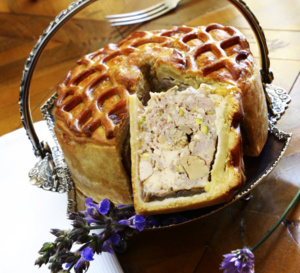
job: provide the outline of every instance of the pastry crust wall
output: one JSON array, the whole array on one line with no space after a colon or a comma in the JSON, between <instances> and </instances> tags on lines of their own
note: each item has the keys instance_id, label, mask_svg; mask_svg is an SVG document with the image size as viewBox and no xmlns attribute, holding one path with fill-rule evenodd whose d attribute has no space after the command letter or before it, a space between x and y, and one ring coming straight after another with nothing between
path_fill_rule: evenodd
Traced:
<instances>
[{"instance_id":1,"label":"pastry crust wall","mask_svg":"<svg viewBox=\"0 0 300 273\"><path fill-rule=\"evenodd\" d=\"M243 150L245 155L252 156L258 156L262 150L264 146L267 139L268 125L268 113L266 100L262 85L261 79L258 70L255 70L253 76L248 80L247 85L247 92L244 92L242 96L243 107L245 115L244 120L242 124L243 146Z\"/></svg>"},{"instance_id":2,"label":"pastry crust wall","mask_svg":"<svg viewBox=\"0 0 300 273\"><path fill-rule=\"evenodd\" d=\"M80 145L66 137L59 128L57 125L55 132L64 154L66 162L71 171L73 181L74 181L76 190L77 190L86 197L92 197L97 202L109 197L116 205L121 204L131 204L132 202L131 185L121 157L121 153L116 146L100 146L93 143L84 143Z\"/></svg>"}]
</instances>

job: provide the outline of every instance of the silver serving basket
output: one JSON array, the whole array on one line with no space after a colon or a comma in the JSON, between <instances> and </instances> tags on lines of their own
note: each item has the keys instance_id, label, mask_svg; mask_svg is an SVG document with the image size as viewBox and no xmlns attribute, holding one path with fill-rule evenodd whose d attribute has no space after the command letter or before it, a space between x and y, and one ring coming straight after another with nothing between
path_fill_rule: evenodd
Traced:
<instances>
[{"instance_id":1,"label":"silver serving basket","mask_svg":"<svg viewBox=\"0 0 300 273\"><path fill-rule=\"evenodd\" d=\"M60 147L57 141L54 131L54 119L51 113L54 103L57 97L56 93L50 98L46 102L41 108L42 113L47 123L51 135L55 143L53 147L49 147L48 143L39 140L33 124L29 107L29 92L31 79L38 60L43 50L49 41L61 26L81 10L97 0L79 0L74 2L65 10L61 12L43 33L32 50L26 62L20 87L19 108L23 125L32 144L34 153L39 159L38 163L30 170L29 175L31 182L42 189L62 193L68 193L68 211L76 211L76 192L74 188L72 178ZM268 54L268 50L264 33L257 19L244 2L240 0L227 0L239 10L248 22L255 35L260 50L261 72L261 76L269 108L269 133L266 145L259 157L254 158L244 157L247 179L244 188L239 191L230 202L223 204L203 209L189 211L180 213L186 216L189 220L201 218L216 212L239 199L247 196L253 188L259 184L275 167L282 157L287 148L291 138L291 134L283 132L275 126L277 122L284 113L291 99L285 90L271 84L273 80L273 73L269 70L270 64Z\"/></svg>"}]
</instances>

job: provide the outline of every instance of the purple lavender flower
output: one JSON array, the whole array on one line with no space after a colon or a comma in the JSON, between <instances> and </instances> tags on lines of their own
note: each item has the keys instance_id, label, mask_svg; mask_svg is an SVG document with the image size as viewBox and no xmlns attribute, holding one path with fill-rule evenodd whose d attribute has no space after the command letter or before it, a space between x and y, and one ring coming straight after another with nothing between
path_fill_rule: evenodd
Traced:
<instances>
[{"instance_id":1,"label":"purple lavender flower","mask_svg":"<svg viewBox=\"0 0 300 273\"><path fill-rule=\"evenodd\" d=\"M92 198L85 198L86 211L72 212L69 215L69 219L73 221L71 230L65 231L57 229L52 229L52 234L56 236L55 242L45 244L39 253L41 256L36 260L35 264L40 266L48 263L52 273L65 272L69 272L74 267L75 273L82 273L87 271L90 265L90 261L94 260L93 256L102 252L106 252L113 253L113 247L119 251L123 251L126 247L126 239L137 230L142 231L146 225L146 221L144 217L135 214L133 205L125 205L117 207L107 199L102 200L99 204L95 203ZM74 244L85 244L78 251L74 252L70 251ZM104 229L100 234L90 234L91 230Z\"/></svg>"},{"instance_id":2,"label":"purple lavender flower","mask_svg":"<svg viewBox=\"0 0 300 273\"><path fill-rule=\"evenodd\" d=\"M146 222L145 218L140 215L134 215L128 219L122 220L119 221L120 224L129 226L130 227L137 230L141 231L145 228Z\"/></svg>"},{"instance_id":3,"label":"purple lavender flower","mask_svg":"<svg viewBox=\"0 0 300 273\"><path fill-rule=\"evenodd\" d=\"M94 260L93 257L94 256L93 249L89 247L86 247L85 249L81 251L81 255L86 261L90 261Z\"/></svg>"},{"instance_id":4,"label":"purple lavender flower","mask_svg":"<svg viewBox=\"0 0 300 273\"><path fill-rule=\"evenodd\" d=\"M84 218L87 222L89 224L94 223L97 221L91 217L88 216Z\"/></svg>"},{"instance_id":5,"label":"purple lavender flower","mask_svg":"<svg viewBox=\"0 0 300 273\"><path fill-rule=\"evenodd\" d=\"M92 198L86 198L85 203L85 205L87 209L94 208L97 210L97 204L94 203Z\"/></svg>"},{"instance_id":6,"label":"purple lavender flower","mask_svg":"<svg viewBox=\"0 0 300 273\"><path fill-rule=\"evenodd\" d=\"M98 214L98 208L96 204L94 203L92 198L86 198L85 202L86 210L86 216L90 215L93 218L94 215L97 214Z\"/></svg>"},{"instance_id":7,"label":"purple lavender flower","mask_svg":"<svg viewBox=\"0 0 300 273\"><path fill-rule=\"evenodd\" d=\"M72 264L73 263L66 263L65 268L68 269Z\"/></svg>"},{"instance_id":8,"label":"purple lavender flower","mask_svg":"<svg viewBox=\"0 0 300 273\"><path fill-rule=\"evenodd\" d=\"M103 243L102 249L104 252L108 252L112 254L113 254L113 250L112 246L114 245L115 246L119 244L120 240L121 239L119 234L116 233L114 234L108 239Z\"/></svg>"},{"instance_id":9,"label":"purple lavender flower","mask_svg":"<svg viewBox=\"0 0 300 273\"><path fill-rule=\"evenodd\" d=\"M254 273L254 255L249 248L245 248L244 249L240 249L233 251L229 254L225 254L223 262L221 263L221 267L220 269L224 270L224 273Z\"/></svg>"},{"instance_id":10,"label":"purple lavender flower","mask_svg":"<svg viewBox=\"0 0 300 273\"><path fill-rule=\"evenodd\" d=\"M99 205L95 203L94 203L92 198L86 198L85 202L86 210L87 211L83 211L83 214L87 217L83 218L87 221L88 224L93 224L91 223L98 224L99 224L104 221L105 217L104 215L108 212L110 204L110 202L106 199L103 200Z\"/></svg>"},{"instance_id":11,"label":"purple lavender flower","mask_svg":"<svg viewBox=\"0 0 300 273\"><path fill-rule=\"evenodd\" d=\"M81 253L81 257L77 262L74 268L76 269L82 266L84 263L89 262L95 259L92 257L94 256L93 249L89 247L87 247L80 252Z\"/></svg>"},{"instance_id":12,"label":"purple lavender flower","mask_svg":"<svg viewBox=\"0 0 300 273\"><path fill-rule=\"evenodd\" d=\"M99 205L99 212L104 215L106 215L108 212L110 208L110 201L107 199L105 199L101 201Z\"/></svg>"}]
</instances>

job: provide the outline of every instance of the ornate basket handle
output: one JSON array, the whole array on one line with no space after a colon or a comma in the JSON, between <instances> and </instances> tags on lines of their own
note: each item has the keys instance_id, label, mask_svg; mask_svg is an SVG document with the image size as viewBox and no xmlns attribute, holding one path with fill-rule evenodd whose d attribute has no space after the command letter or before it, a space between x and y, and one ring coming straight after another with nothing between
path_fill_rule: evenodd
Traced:
<instances>
[{"instance_id":1,"label":"ornate basket handle","mask_svg":"<svg viewBox=\"0 0 300 273\"><path fill-rule=\"evenodd\" d=\"M74 15L82 9L96 0L78 0L75 2L71 3L69 7L65 10L64 10L52 21L48 27L39 38L26 61L20 85L19 106L19 110L21 115L21 119L24 127L29 138L33 146L34 154L37 156L44 158L49 149L41 143L40 143L34 128L31 115L29 101L29 90L30 84L34 69L41 54L43 50L49 41L52 37L62 26L66 22Z\"/></svg>"},{"instance_id":2,"label":"ornate basket handle","mask_svg":"<svg viewBox=\"0 0 300 273\"><path fill-rule=\"evenodd\" d=\"M268 55L269 53L267 45L265 36L263 30L260 25L257 19L253 13L249 8L244 1L240 0L227 0L231 3L240 11L247 21L255 35L257 42L259 46L260 53L261 69L262 82L267 84L272 82L274 78L273 75L272 71L268 70L270 69L270 61Z\"/></svg>"},{"instance_id":3,"label":"ornate basket handle","mask_svg":"<svg viewBox=\"0 0 300 273\"><path fill-rule=\"evenodd\" d=\"M85 7L97 0L78 0L70 4L68 8L62 11L48 27L39 38L26 61L20 85L19 106L19 110L21 115L21 119L27 135L33 147L34 154L41 159L29 173L30 181L34 184L44 189L59 192L70 192L73 187L73 185L68 167L64 160L63 155L58 145L51 150L47 143L39 141L38 137L34 128L29 103L29 91L31 79L38 60L43 50L49 41L53 36L62 26L66 22L73 16ZM70 200L68 207L72 209L73 205Z\"/></svg>"},{"instance_id":4,"label":"ornate basket handle","mask_svg":"<svg viewBox=\"0 0 300 273\"><path fill-rule=\"evenodd\" d=\"M55 156L55 151L51 151L47 143L40 142L34 128L30 110L29 99L29 92L30 84L35 67L40 56L44 48L52 37L62 26L66 22L83 8L96 1L97 0L78 0L70 4L70 5L67 9L62 11L48 27L40 37L26 61L20 86L19 107L22 122L29 139L32 143L34 154L42 159L37 165L38 170L43 170L47 175L43 177L38 177L37 180L44 180L45 184L43 188L50 190L63 192L69 189L69 181L63 181L65 180L60 173L65 171L68 169L66 165L61 166L61 158L63 157L58 150L58 156ZM257 39L260 51L261 67L262 82L266 84L272 83L273 75L271 71L269 71L270 63L268 55L268 50L264 33L257 20L246 4L246 3L241 0L227 0L231 3L242 13L250 25ZM31 178L36 176L34 168L31 174Z\"/></svg>"}]
</instances>

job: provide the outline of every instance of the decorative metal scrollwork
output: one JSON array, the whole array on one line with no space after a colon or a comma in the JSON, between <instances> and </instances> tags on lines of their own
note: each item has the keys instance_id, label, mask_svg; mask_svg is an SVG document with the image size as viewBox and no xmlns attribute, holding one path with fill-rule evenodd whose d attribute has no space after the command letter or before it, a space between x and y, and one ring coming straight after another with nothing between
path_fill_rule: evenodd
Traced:
<instances>
[{"instance_id":1,"label":"decorative metal scrollwork","mask_svg":"<svg viewBox=\"0 0 300 273\"><path fill-rule=\"evenodd\" d=\"M265 90L267 97L267 101L268 99L270 113L269 115L269 119L272 124L276 124L277 122L285 112L286 109L292 98L288 95L287 91L280 87L275 86L272 84L268 84L265 86Z\"/></svg>"},{"instance_id":2,"label":"decorative metal scrollwork","mask_svg":"<svg viewBox=\"0 0 300 273\"><path fill-rule=\"evenodd\" d=\"M30 181L32 184L42 188L46 190L49 190L56 191L58 185L58 181L57 181L54 168L52 163L52 159L49 153L43 159L37 162L35 166L31 169L29 173Z\"/></svg>"},{"instance_id":3,"label":"decorative metal scrollwork","mask_svg":"<svg viewBox=\"0 0 300 273\"><path fill-rule=\"evenodd\" d=\"M55 142L55 146L50 149L47 143L42 145L46 147L44 149L48 151L45 157L40 160L29 173L31 183L46 190L55 191L61 193L68 192L73 189L73 184L69 170L64 158L63 153L57 141L54 130L54 120L51 112L58 94L56 93L47 100L45 104L41 107L41 111L46 122L52 138Z\"/></svg>"},{"instance_id":4,"label":"decorative metal scrollwork","mask_svg":"<svg viewBox=\"0 0 300 273\"><path fill-rule=\"evenodd\" d=\"M291 137L291 134L286 133L275 126L275 125L285 112L292 98L288 95L287 91L280 87L278 87L272 84L266 84L265 87L266 99L267 97L269 112L269 132L273 134L280 140L284 140Z\"/></svg>"}]
</instances>

